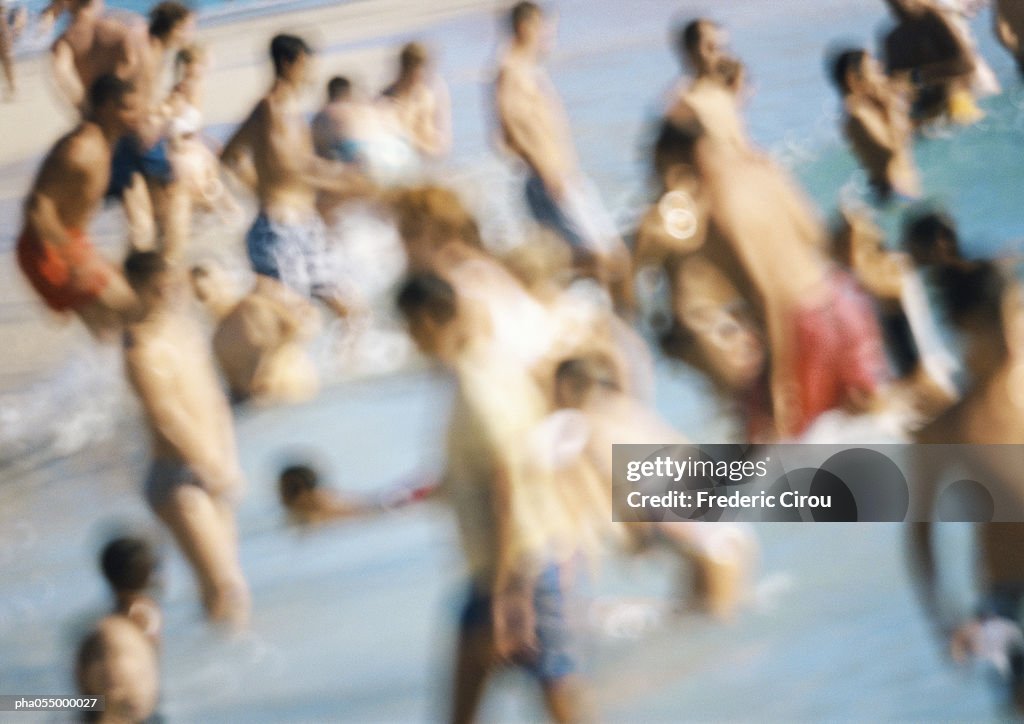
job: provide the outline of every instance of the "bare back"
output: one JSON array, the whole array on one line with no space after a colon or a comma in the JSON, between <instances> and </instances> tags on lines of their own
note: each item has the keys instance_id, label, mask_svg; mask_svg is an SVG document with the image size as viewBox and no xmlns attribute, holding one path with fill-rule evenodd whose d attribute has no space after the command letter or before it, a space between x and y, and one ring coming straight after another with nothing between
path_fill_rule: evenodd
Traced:
<instances>
[{"instance_id":1,"label":"bare back","mask_svg":"<svg viewBox=\"0 0 1024 724\"><path fill-rule=\"evenodd\" d=\"M44 196L54 204L57 215L65 229L85 230L100 204L108 186L110 173L110 146L99 127L94 123L86 122L58 141L43 162L29 197L29 206L37 202L39 196Z\"/></svg>"},{"instance_id":2,"label":"bare back","mask_svg":"<svg viewBox=\"0 0 1024 724\"><path fill-rule=\"evenodd\" d=\"M95 10L85 9L76 14L71 23L54 45L55 53L62 45L69 49L82 87L88 89L96 79L105 74L113 74L128 78L137 59L141 44L144 39L145 25L140 17L132 15L116 18L99 16Z\"/></svg>"}]
</instances>

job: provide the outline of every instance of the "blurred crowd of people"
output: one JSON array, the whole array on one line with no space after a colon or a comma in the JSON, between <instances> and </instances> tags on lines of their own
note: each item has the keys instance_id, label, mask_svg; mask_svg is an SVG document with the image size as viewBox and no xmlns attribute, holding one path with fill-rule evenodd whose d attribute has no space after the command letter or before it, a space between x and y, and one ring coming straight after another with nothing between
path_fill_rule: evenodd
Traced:
<instances>
[{"instance_id":1,"label":"blurred crowd of people","mask_svg":"<svg viewBox=\"0 0 1024 724\"><path fill-rule=\"evenodd\" d=\"M364 500L320 484L319 472L300 460L280 474L280 499L298 525L375 514L428 498L449 501L461 534L469 581L453 665L452 720L473 721L490 672L505 664L521 665L539 682L549 717L561 721L594 719L580 660L575 591L602 552L664 546L677 554L697 607L725 618L740 611L756 571L757 542L750 528L730 523L612 523L612 444L681 443L688 439L655 412L652 338L659 352L706 375L736 420L741 442L843 440L844 425L858 416L899 439L951 443L1024 442L1021 292L1009 262L964 258L953 219L936 209L908 216L902 239L885 240L867 205L843 205L833 226L823 223L791 174L750 139L743 118L748 74L715 21L699 18L680 27L674 38L683 72L650 139L650 205L623 238L581 167L568 118L543 64L554 40L550 13L532 1L509 8L491 95L500 153L524 173L523 199L534 223L530 236L499 255L460 196L443 182L444 160L453 144L448 93L428 49L415 41L400 48L395 78L377 95L340 74L329 78L324 105L310 120L302 110L305 94L318 75L313 48L300 36L279 33L269 46L274 81L221 148L202 136L204 83L212 58L194 39L195 14L175 0L157 3L147 18L105 11L101 0L57 0L45 13L67 21L51 50L56 84L81 121L46 154L26 201L16 260L49 309L78 316L98 341L123 344L126 375L141 404L153 446L144 497L193 569L209 620L244 627L250 606L234 514L244 486L235 443L232 405L309 400L320 386L307 346L323 329L322 313L351 320L360 306L343 284L330 228L356 204L369 205L393 224L406 251L406 277L397 291L397 310L417 348L455 382L444 475ZM969 125L983 116L977 100L1000 91L964 20L979 3L889 0L890 27L879 49L843 48L829 53L830 75L844 106L842 130L880 205L922 195L922 176L914 160L914 139L934 124ZM111 542L101 558L117 604L81 644L76 671L82 693L107 694L106 720L144 721L157 708L160 608L146 592L156 561L148 542L130 537ZM196 213L238 218L248 195L258 209L243 243L256 282L239 291L216 262L185 265ZM1024 578L1021 525L988 525L981 540L990 616L1016 619ZM959 656L975 651L985 619L955 620L937 593L929 529L922 525L910 537L924 601ZM123 204L131 249L121 265L106 260L89 241L89 225L106 199ZM1020 64L1021 3L994 2L998 38ZM0 56L11 95L16 90L11 48L25 16L0 12ZM639 302L638 279L662 276L668 297L658 315ZM205 335L192 300L201 302L214 326ZM963 342L950 350L944 328Z\"/></svg>"}]
</instances>

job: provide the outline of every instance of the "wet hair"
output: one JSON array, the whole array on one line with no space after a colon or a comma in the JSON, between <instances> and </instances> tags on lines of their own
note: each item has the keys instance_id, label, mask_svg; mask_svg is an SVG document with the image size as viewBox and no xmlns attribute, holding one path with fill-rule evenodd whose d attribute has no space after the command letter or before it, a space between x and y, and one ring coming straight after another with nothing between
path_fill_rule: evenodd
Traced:
<instances>
[{"instance_id":1,"label":"wet hair","mask_svg":"<svg viewBox=\"0 0 1024 724\"><path fill-rule=\"evenodd\" d=\"M278 479L278 490L282 504L289 508L304 493L312 491L320 485L319 475L313 468L305 464L293 464L284 468L281 472Z\"/></svg>"},{"instance_id":2,"label":"wet hair","mask_svg":"<svg viewBox=\"0 0 1024 724\"><path fill-rule=\"evenodd\" d=\"M542 14L541 7L536 3L525 0L515 4L510 10L508 16L509 28L513 34L518 34L523 23L532 18Z\"/></svg>"},{"instance_id":3,"label":"wet hair","mask_svg":"<svg viewBox=\"0 0 1024 724\"><path fill-rule=\"evenodd\" d=\"M426 185L413 188L400 190L391 196L390 205L395 214L399 232L403 239L423 236L436 243L443 243L456 239L476 248L483 246L478 224L456 193L445 187L434 185Z\"/></svg>"},{"instance_id":4,"label":"wet hair","mask_svg":"<svg viewBox=\"0 0 1024 724\"><path fill-rule=\"evenodd\" d=\"M675 165L694 165L697 142L705 135L705 128L692 109L688 112L663 121L660 126L655 139L652 152L655 175L660 179L668 169Z\"/></svg>"},{"instance_id":5,"label":"wet hair","mask_svg":"<svg viewBox=\"0 0 1024 724\"><path fill-rule=\"evenodd\" d=\"M327 85L327 94L329 101L335 101L343 98L349 95L351 91L351 82L347 77L339 76L334 76L329 81Z\"/></svg>"},{"instance_id":6,"label":"wet hair","mask_svg":"<svg viewBox=\"0 0 1024 724\"><path fill-rule=\"evenodd\" d=\"M426 64L429 58L428 52L426 48L423 44L416 42L411 42L403 46L399 55L399 64L402 71L407 72L411 71Z\"/></svg>"},{"instance_id":7,"label":"wet hair","mask_svg":"<svg viewBox=\"0 0 1024 724\"><path fill-rule=\"evenodd\" d=\"M89 91L89 105L94 110L101 108L110 103L121 103L124 97L135 91L135 86L131 81L120 78L113 74L104 74L95 80Z\"/></svg>"},{"instance_id":8,"label":"wet hair","mask_svg":"<svg viewBox=\"0 0 1024 724\"><path fill-rule=\"evenodd\" d=\"M115 592L145 590L150 584L158 563L158 559L149 543L145 539L134 537L119 537L109 542L103 549L100 556L100 565L103 575Z\"/></svg>"},{"instance_id":9,"label":"wet hair","mask_svg":"<svg viewBox=\"0 0 1024 724\"><path fill-rule=\"evenodd\" d=\"M411 319L420 315L425 315L440 325L446 324L453 320L457 311L457 298L454 288L444 279L434 273L422 273L412 275L405 281L397 296L397 306L406 319Z\"/></svg>"},{"instance_id":10,"label":"wet hair","mask_svg":"<svg viewBox=\"0 0 1024 724\"><path fill-rule=\"evenodd\" d=\"M903 244L906 250L918 264L928 264L936 262L942 253L951 254L953 259L962 259L959 238L954 219L941 211L929 211L909 218L905 223L903 229ZM946 251L942 249L943 241L947 247Z\"/></svg>"},{"instance_id":11,"label":"wet hair","mask_svg":"<svg viewBox=\"0 0 1024 724\"><path fill-rule=\"evenodd\" d=\"M279 34L273 37L270 46L270 54L274 67L276 75L281 76L286 68L291 65L304 55L313 55L313 50L304 39L295 35L287 34Z\"/></svg>"},{"instance_id":12,"label":"wet hair","mask_svg":"<svg viewBox=\"0 0 1024 724\"><path fill-rule=\"evenodd\" d=\"M126 279L131 287L136 290L143 288L155 278L169 269L169 265L162 255L153 251L141 251L130 254L126 259L123 266Z\"/></svg>"},{"instance_id":13,"label":"wet hair","mask_svg":"<svg viewBox=\"0 0 1024 724\"><path fill-rule=\"evenodd\" d=\"M183 22L192 14L192 10L187 6L175 0L163 0L151 9L149 16L149 35L156 38L163 39L167 37L179 23Z\"/></svg>"},{"instance_id":14,"label":"wet hair","mask_svg":"<svg viewBox=\"0 0 1024 724\"><path fill-rule=\"evenodd\" d=\"M942 268L936 275L935 281L940 305L950 322L962 330L1001 327L1003 320L1003 300L1010 287L1010 280L1007 275L994 261L984 261Z\"/></svg>"},{"instance_id":15,"label":"wet hair","mask_svg":"<svg viewBox=\"0 0 1024 724\"><path fill-rule=\"evenodd\" d=\"M608 355L598 354L592 354L587 356L567 359L561 362L556 369L554 379L556 391L568 387L571 398L576 401L581 401L592 390L597 387L615 391L621 391L621 387L618 381L615 367Z\"/></svg>"},{"instance_id":16,"label":"wet hair","mask_svg":"<svg viewBox=\"0 0 1024 724\"><path fill-rule=\"evenodd\" d=\"M866 50L856 48L851 48L836 53L831 62L831 80L843 96L848 95L851 91L849 84L849 75L851 71L858 72L867 56Z\"/></svg>"}]
</instances>

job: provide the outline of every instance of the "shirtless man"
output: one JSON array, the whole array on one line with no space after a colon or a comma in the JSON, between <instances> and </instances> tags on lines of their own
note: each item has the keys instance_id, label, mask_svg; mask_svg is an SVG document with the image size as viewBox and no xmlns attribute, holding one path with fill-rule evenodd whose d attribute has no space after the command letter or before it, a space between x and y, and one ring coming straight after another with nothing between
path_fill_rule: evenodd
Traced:
<instances>
[{"instance_id":1,"label":"shirtless man","mask_svg":"<svg viewBox=\"0 0 1024 724\"><path fill-rule=\"evenodd\" d=\"M974 104L970 86L975 69L974 58L947 17L928 0L886 0L897 24L885 36L883 47L887 73L900 81L909 82L915 93L912 115L917 122L921 123L947 116L958 122L969 123L978 120L982 114Z\"/></svg>"},{"instance_id":2,"label":"shirtless man","mask_svg":"<svg viewBox=\"0 0 1024 724\"><path fill-rule=\"evenodd\" d=\"M104 15L103 0L68 0L65 7L70 12L70 23L51 47L51 59L57 87L72 106L84 112L88 89L101 75L113 74L123 79L135 79L145 43L146 28L141 17L126 13L116 17Z\"/></svg>"},{"instance_id":3,"label":"shirtless man","mask_svg":"<svg viewBox=\"0 0 1024 724\"><path fill-rule=\"evenodd\" d=\"M906 105L897 91L889 82L877 61L862 49L851 49L836 55L832 70L833 81L843 98L845 113L843 129L855 155L868 175L869 184L883 202L895 196L911 199L919 197L921 192L919 175L913 157L913 128Z\"/></svg>"},{"instance_id":4,"label":"shirtless man","mask_svg":"<svg viewBox=\"0 0 1024 724\"><path fill-rule=\"evenodd\" d=\"M222 162L256 192L261 210L248 233L246 242L249 258L254 272L280 281L302 295L321 299L337 316L346 317L348 310L337 285L324 222L317 209L318 193L342 197L366 191L366 185L350 170L341 164L319 158L314 152L311 132L299 106L300 96L311 78L312 49L298 36L281 34L273 38L269 50L276 74L273 85L225 146L221 155Z\"/></svg>"},{"instance_id":5,"label":"shirtless man","mask_svg":"<svg viewBox=\"0 0 1024 724\"><path fill-rule=\"evenodd\" d=\"M160 684L159 662L156 650L143 633L129 618L121 614L112 614L102 618L79 645L75 663L75 677L79 693L84 696L105 696L105 709L87 720L109 724L149 721L154 715L159 702Z\"/></svg>"},{"instance_id":6,"label":"shirtless man","mask_svg":"<svg viewBox=\"0 0 1024 724\"><path fill-rule=\"evenodd\" d=\"M187 188L176 179L169 155L168 120L164 104L168 93L163 83L169 59L189 41L194 29L194 13L185 5L175 0L164 0L153 7L149 14L149 25L133 77L143 99L145 115L137 133L125 137L114 150L113 174L107 196L123 200L130 225L134 228L154 222L160 251L172 259L180 256L188 237L191 208ZM137 186L140 176L145 185L145 193Z\"/></svg>"},{"instance_id":7,"label":"shirtless man","mask_svg":"<svg viewBox=\"0 0 1024 724\"><path fill-rule=\"evenodd\" d=\"M319 330L319 316L314 306L273 279L259 275L252 290L240 299L227 289L227 281L217 267L207 264L193 267L191 274L192 289L197 299L204 304L217 324L212 341L213 353L228 385L232 402L236 404L247 401L292 403L311 399L318 390L318 373L303 344Z\"/></svg>"},{"instance_id":8,"label":"shirtless man","mask_svg":"<svg viewBox=\"0 0 1024 724\"><path fill-rule=\"evenodd\" d=\"M742 65L724 51L724 32L708 19L696 19L686 24L678 34L676 47L683 69L691 74L691 78L680 82L668 102L668 112L670 116L677 104L685 103L697 113L707 129L742 150L749 151L751 146L739 109L738 89L742 74Z\"/></svg>"},{"instance_id":9,"label":"shirtless man","mask_svg":"<svg viewBox=\"0 0 1024 724\"><path fill-rule=\"evenodd\" d=\"M681 109L661 127L654 151L656 171L668 193L678 188L689 201L691 218L685 236L691 251L704 247L707 254L726 246L740 274L749 280L751 292L743 291L765 325L770 351L772 409L780 437L799 435L823 411L849 403L863 406L873 400L886 369L878 327L869 304L849 276L829 268L821 246L824 232L782 172L773 165L762 163L707 134L695 113Z\"/></svg>"},{"instance_id":10,"label":"shirtless man","mask_svg":"<svg viewBox=\"0 0 1024 724\"><path fill-rule=\"evenodd\" d=\"M452 722L474 721L488 679L498 663L518 663L541 685L549 717L557 721L590 721L585 703L567 601L571 587L571 566L578 540L560 491L551 479L533 472L526 444L530 432L545 413L543 396L517 362L482 340L467 323L468 305L460 302L452 286L433 273L411 276L399 294L398 305L420 350L452 373L458 386L449 430L447 469L439 492L450 500L459 526L471 578L470 594L461 615Z\"/></svg>"},{"instance_id":11,"label":"shirtless man","mask_svg":"<svg viewBox=\"0 0 1024 724\"><path fill-rule=\"evenodd\" d=\"M941 299L957 329L964 335L966 364L973 383L961 401L918 433L917 442L927 444L968 444L993 446L991 451L979 450L986 459L976 460L972 454L957 454L958 462L973 468L967 473L980 473L979 480L1004 485L1017 501L1024 499L1020 481L1019 454L1006 454L1024 444L1024 408L1021 392L1021 373L1024 369L1024 294L1019 283L990 261L976 265L946 268L940 286ZM1024 569L1020 555L1024 542L1024 523L982 523L978 529L984 605L981 609L1020 623L1020 605L1024 597ZM909 550L919 594L925 609L945 641L955 645L974 622L963 622L940 597L936 556L930 523L916 523L909 528ZM918 479L928 501L922 512L930 515L941 484L953 481L922 452ZM1024 710L1024 681L1019 670L1014 672L1013 697L1017 714ZM964 470L953 471L959 479Z\"/></svg>"},{"instance_id":12,"label":"shirtless man","mask_svg":"<svg viewBox=\"0 0 1024 724\"><path fill-rule=\"evenodd\" d=\"M509 16L512 39L501 58L495 86L497 115L505 147L525 164L530 172L525 191L530 212L538 223L552 229L571 246L581 265L608 287L620 309L629 310L633 308L632 275L628 252L596 194L579 169L568 121L553 85L541 66L549 31L541 8L533 2L519 2L512 9Z\"/></svg>"},{"instance_id":13,"label":"shirtless man","mask_svg":"<svg viewBox=\"0 0 1024 724\"><path fill-rule=\"evenodd\" d=\"M1019 73L1024 74L1024 4L1018 0L995 0L994 7L994 16L997 38L1016 61Z\"/></svg>"},{"instance_id":14,"label":"shirtless man","mask_svg":"<svg viewBox=\"0 0 1024 724\"><path fill-rule=\"evenodd\" d=\"M127 376L139 398L152 437L152 461L145 485L145 495L150 508L171 532L198 579L203 604L210 619L242 626L248 617L249 602L247 586L238 560L238 544L233 505L241 492L243 481L237 458L231 412L218 381L205 340L187 312L187 283L155 252L135 252L125 262L126 278L135 290L144 309L141 320L126 330L124 354Z\"/></svg>"},{"instance_id":15,"label":"shirtless man","mask_svg":"<svg viewBox=\"0 0 1024 724\"><path fill-rule=\"evenodd\" d=\"M421 155L427 158L441 158L447 153L451 145L450 101L447 89L441 79L432 69L431 60L425 47L418 43L409 43L402 48L399 58L399 72L397 77L382 93L382 98L392 106L408 138Z\"/></svg>"},{"instance_id":16,"label":"shirtless man","mask_svg":"<svg viewBox=\"0 0 1024 724\"><path fill-rule=\"evenodd\" d=\"M76 313L95 337L108 340L119 331L126 316L135 310L135 297L117 269L104 260L88 240L88 228L103 199L109 180L112 148L119 138L133 128L138 121L137 95L131 83L107 74L96 80L91 87L89 115L72 132L60 139L44 160L24 207L24 224L17 246L18 262L28 280L52 311Z\"/></svg>"}]
</instances>

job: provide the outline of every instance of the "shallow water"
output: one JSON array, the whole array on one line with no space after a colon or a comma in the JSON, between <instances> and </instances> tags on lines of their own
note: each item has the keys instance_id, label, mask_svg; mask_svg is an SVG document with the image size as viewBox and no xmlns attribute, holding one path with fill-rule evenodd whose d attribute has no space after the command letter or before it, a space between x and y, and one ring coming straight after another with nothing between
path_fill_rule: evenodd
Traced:
<instances>
[{"instance_id":1,"label":"shallow water","mask_svg":"<svg viewBox=\"0 0 1024 724\"><path fill-rule=\"evenodd\" d=\"M451 627L460 589L454 533L444 510L426 505L394 516L301 534L285 527L273 498L273 474L292 456L315 456L336 486L368 492L438 465L438 442L446 405L445 388L425 372L333 387L310 405L244 414L238 424L241 455L252 488L240 512L243 564L253 587L255 614L251 634L240 640L217 636L200 624L188 571L171 550L165 574L164 712L171 721L395 721L437 719L446 687ZM596 633L592 648L600 704L608 721L700 719L980 719L996 713L982 675L947 668L911 594L902 559L902 529L887 525L776 525L762 526L764 574L753 613L729 627L687 618L630 641ZM122 524L157 531L137 491L145 454L135 411L118 383L117 366L100 359L72 364L57 378L29 382L0 404L0 549L0 687L4 692L57 693L70 691L70 651L81 626L107 604L93 558L106 533ZM841 38L868 43L882 17L882 2L847 0L825 3L790 0L725 0L703 6L730 28L733 46L749 65L756 90L748 111L751 134L793 169L824 213L831 210L842 187L863 185L835 130L836 97L825 80L821 59L826 44ZM666 20L681 8L676 2L561 1L560 46L552 58L552 75L567 101L584 166L622 218L643 191L642 130L676 69L666 44ZM1018 196L1024 177L1019 150L1024 140L1023 98L1009 61L990 37L985 16L975 22L981 46L1009 92L985 104L986 124L917 145L927 191L955 210L972 253L989 253L1023 234ZM442 51L441 67L454 97L457 179L486 214L484 224L493 233L513 233L519 192L514 177L493 156L485 123L486 94L481 63L493 53L495 18L477 12L424 30L423 38ZM666 364L659 367L658 408L696 441L727 440L729 423L696 377ZM651 606L671 591L670 561L653 556L610 563L597 592ZM487 702L491 720L533 720L537 715L524 682L515 676ZM943 542L951 565L948 586L967 611L970 605L966 529L950 527ZM888 229L900 220L897 209L882 215ZM406 38L388 37L373 43L392 45Z\"/></svg>"}]
</instances>

